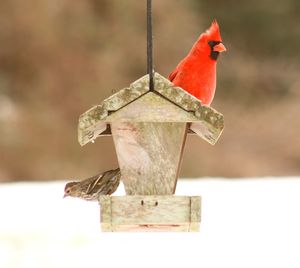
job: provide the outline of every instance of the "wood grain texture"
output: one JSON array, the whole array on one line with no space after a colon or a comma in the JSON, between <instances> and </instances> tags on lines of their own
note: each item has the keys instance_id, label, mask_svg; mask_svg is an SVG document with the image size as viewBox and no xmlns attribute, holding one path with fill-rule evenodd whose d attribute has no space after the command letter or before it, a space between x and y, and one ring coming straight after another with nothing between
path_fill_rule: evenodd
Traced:
<instances>
[{"instance_id":1,"label":"wood grain texture","mask_svg":"<svg viewBox=\"0 0 300 268\"><path fill-rule=\"evenodd\" d=\"M190 227L190 231L199 231L200 227L201 217L201 197L199 196L193 196L190 198L191 204L191 215L190 213L191 218L190 223L191 221Z\"/></svg>"},{"instance_id":2,"label":"wood grain texture","mask_svg":"<svg viewBox=\"0 0 300 268\"><path fill-rule=\"evenodd\" d=\"M125 121L130 118L135 121L160 122L174 121L181 122L185 120L188 124L192 122L192 131L211 144L215 144L221 134L224 127L224 120L223 115L218 112L211 107L202 105L199 100L182 89L178 87L174 87L170 81L156 72L154 76L155 91L149 92L148 74L144 76L133 83L127 88L121 90L106 99L100 104L92 108L80 116L78 127L78 141L82 146L94 140L101 135L105 135L110 134L109 124L118 120ZM140 114L139 112L143 101L145 105ZM135 105L134 105L140 98L144 99ZM155 93L159 95L160 101L156 97ZM157 105L157 110L155 110L154 105ZM130 109L126 106L132 105ZM153 102L151 107L150 99ZM144 95L150 95L144 98ZM113 114L117 112L117 116ZM124 115L122 112L124 109Z\"/></svg>"},{"instance_id":3,"label":"wood grain texture","mask_svg":"<svg viewBox=\"0 0 300 268\"><path fill-rule=\"evenodd\" d=\"M155 123L133 122L125 122L123 123L112 123L111 127L119 164L126 193L130 195L154 195L173 194L175 190L183 151L184 143L187 133L187 123Z\"/></svg>"},{"instance_id":4,"label":"wood grain texture","mask_svg":"<svg viewBox=\"0 0 300 268\"><path fill-rule=\"evenodd\" d=\"M200 106L201 108L201 101L190 94L186 91L179 87L174 87L174 85L169 80L157 73L155 73L155 91L159 93L167 99L180 107L186 111L195 112Z\"/></svg>"},{"instance_id":5,"label":"wood grain texture","mask_svg":"<svg viewBox=\"0 0 300 268\"><path fill-rule=\"evenodd\" d=\"M101 207L101 214L107 215L111 215L111 217L101 217L101 221L102 231L170 231L199 231L200 217L201 210L200 212L201 201L200 197L176 196L165 195L149 196L138 195L134 196L111 196L105 197L101 196L99 200ZM111 199L109 208L108 205L107 198Z\"/></svg>"},{"instance_id":6,"label":"wood grain texture","mask_svg":"<svg viewBox=\"0 0 300 268\"><path fill-rule=\"evenodd\" d=\"M187 112L171 102L162 97L154 92L149 92L138 99L119 110L109 115L105 120L110 123L117 122L185 122L183 123L198 121L198 119L192 112Z\"/></svg>"},{"instance_id":7,"label":"wood grain texture","mask_svg":"<svg viewBox=\"0 0 300 268\"><path fill-rule=\"evenodd\" d=\"M78 141L82 146L92 141L98 137L101 133L106 130L107 123L105 120L109 113L116 111L120 109L149 91L149 87L145 76L131 84L130 87L125 88L120 90L111 96L105 99L102 103L98 105L93 107L80 116L79 120L78 129ZM104 130L101 132L95 132L95 130L100 130L98 129Z\"/></svg>"},{"instance_id":8,"label":"wood grain texture","mask_svg":"<svg viewBox=\"0 0 300 268\"><path fill-rule=\"evenodd\" d=\"M102 228L102 231L107 232L112 231L111 226L112 217L111 204L111 200L110 196L106 195L100 195L99 197L99 201L101 205L101 215L100 219Z\"/></svg>"}]
</instances>

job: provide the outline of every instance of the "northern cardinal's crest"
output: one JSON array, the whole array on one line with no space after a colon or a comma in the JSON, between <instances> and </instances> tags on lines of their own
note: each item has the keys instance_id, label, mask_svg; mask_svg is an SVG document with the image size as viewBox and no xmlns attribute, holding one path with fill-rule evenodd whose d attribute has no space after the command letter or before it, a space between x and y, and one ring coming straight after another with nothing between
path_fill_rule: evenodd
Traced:
<instances>
[{"instance_id":1,"label":"northern cardinal's crest","mask_svg":"<svg viewBox=\"0 0 300 268\"><path fill-rule=\"evenodd\" d=\"M213 21L210 27L205 33L206 34L208 39L210 40L222 42L222 39L220 33L219 26L216 20L213 20Z\"/></svg>"}]
</instances>

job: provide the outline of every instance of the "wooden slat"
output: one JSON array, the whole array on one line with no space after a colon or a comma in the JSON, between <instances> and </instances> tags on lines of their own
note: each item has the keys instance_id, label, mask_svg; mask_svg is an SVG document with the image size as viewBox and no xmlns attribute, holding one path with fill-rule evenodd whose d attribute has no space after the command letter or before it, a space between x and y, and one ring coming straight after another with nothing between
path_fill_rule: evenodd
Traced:
<instances>
[{"instance_id":1,"label":"wooden slat","mask_svg":"<svg viewBox=\"0 0 300 268\"><path fill-rule=\"evenodd\" d=\"M188 112L164 98L157 94L152 92L149 92L120 110L113 113L108 116L105 121L109 123L118 122L179 122L191 122L200 120L192 112Z\"/></svg>"},{"instance_id":2,"label":"wooden slat","mask_svg":"<svg viewBox=\"0 0 300 268\"><path fill-rule=\"evenodd\" d=\"M111 123L111 128L113 135L114 142L125 188L126 193L130 195L161 195L165 194L169 195L174 193L178 176L182 154L184 141L186 136L186 123L159 123L128 122L120 123Z\"/></svg>"},{"instance_id":3,"label":"wooden slat","mask_svg":"<svg viewBox=\"0 0 300 268\"><path fill-rule=\"evenodd\" d=\"M112 231L112 226L111 224L112 220L111 215L112 217L111 204L111 197L106 195L101 195L99 199L99 201L101 205L101 217L100 215L101 227L103 232L108 232Z\"/></svg>"},{"instance_id":4,"label":"wooden slat","mask_svg":"<svg viewBox=\"0 0 300 268\"><path fill-rule=\"evenodd\" d=\"M101 221L102 231L106 232L113 231L195 231L199 231L200 215L200 205L201 207L200 197L177 196L167 195L150 196L136 195L134 196L112 196L100 197L101 213ZM110 202L106 199L110 198Z\"/></svg>"},{"instance_id":5,"label":"wooden slat","mask_svg":"<svg viewBox=\"0 0 300 268\"><path fill-rule=\"evenodd\" d=\"M199 196L192 196L190 200L191 200L191 209L190 230L191 232L195 232L199 231L200 227L201 215L201 197Z\"/></svg>"},{"instance_id":6,"label":"wooden slat","mask_svg":"<svg viewBox=\"0 0 300 268\"><path fill-rule=\"evenodd\" d=\"M79 117L78 138L79 142L82 146L92 141L101 135L108 135L110 131L107 126L112 122L122 122L126 121L145 122L184 122L189 123L193 122L191 125L192 130L198 135L211 144L215 144L221 134L224 127L224 120L223 115L211 107L202 105L200 101L180 87L174 87L170 81L156 72L154 76L155 82L155 88L153 92L149 92L149 83L148 75L143 76L128 87L121 90L106 99L100 104L93 107Z\"/></svg>"},{"instance_id":7,"label":"wooden slat","mask_svg":"<svg viewBox=\"0 0 300 268\"><path fill-rule=\"evenodd\" d=\"M103 101L100 105L96 105L81 115L79 119L78 130L78 141L82 146L92 141L102 133L93 133L94 130L101 129L105 130L106 128L103 127L103 123L106 127L106 122L103 122L109 114L118 110L137 99L144 94L149 91L149 87L147 81L147 76L145 76L131 84L129 88L125 88L120 90Z\"/></svg>"}]
</instances>

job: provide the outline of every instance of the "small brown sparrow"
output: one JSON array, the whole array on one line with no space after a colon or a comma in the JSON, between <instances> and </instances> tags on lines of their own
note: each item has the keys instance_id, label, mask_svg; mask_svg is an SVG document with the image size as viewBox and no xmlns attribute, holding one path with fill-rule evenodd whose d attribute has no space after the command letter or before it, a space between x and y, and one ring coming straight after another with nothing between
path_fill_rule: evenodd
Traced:
<instances>
[{"instance_id":1,"label":"small brown sparrow","mask_svg":"<svg viewBox=\"0 0 300 268\"><path fill-rule=\"evenodd\" d=\"M89 201L98 201L99 195L110 195L115 192L119 185L121 176L120 169L118 168L114 170L110 170L105 172L78 182L70 182L65 185L64 193L64 197L70 196L80 198Z\"/></svg>"}]
</instances>

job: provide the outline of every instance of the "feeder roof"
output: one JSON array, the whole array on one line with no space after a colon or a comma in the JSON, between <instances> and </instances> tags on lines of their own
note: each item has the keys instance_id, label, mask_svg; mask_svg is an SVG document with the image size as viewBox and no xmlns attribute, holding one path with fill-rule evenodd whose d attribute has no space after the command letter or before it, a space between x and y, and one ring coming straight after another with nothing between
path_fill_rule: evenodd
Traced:
<instances>
[{"instance_id":1,"label":"feeder roof","mask_svg":"<svg viewBox=\"0 0 300 268\"><path fill-rule=\"evenodd\" d=\"M213 145L217 141L224 127L224 116L212 108L201 104L199 100L179 87L174 87L170 81L159 74L155 73L154 78L155 90L149 91L149 76L146 75L134 82L127 88L122 89L106 99L100 104L93 107L81 115L79 119L78 132L79 144L84 145L92 141L101 135L110 135L110 124L114 122L184 122L191 123L189 133L195 133Z\"/></svg>"}]
</instances>

